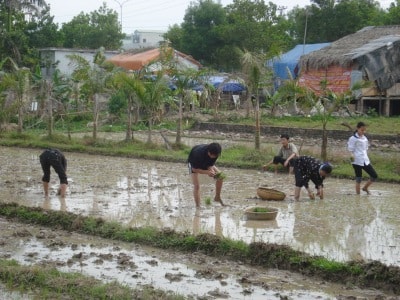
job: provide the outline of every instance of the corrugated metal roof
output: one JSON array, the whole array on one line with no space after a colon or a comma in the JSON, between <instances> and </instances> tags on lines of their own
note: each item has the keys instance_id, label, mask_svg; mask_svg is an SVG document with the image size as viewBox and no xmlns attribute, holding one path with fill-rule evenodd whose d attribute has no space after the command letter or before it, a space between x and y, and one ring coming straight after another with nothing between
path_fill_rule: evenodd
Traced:
<instances>
[{"instance_id":1,"label":"corrugated metal roof","mask_svg":"<svg viewBox=\"0 0 400 300\"><path fill-rule=\"evenodd\" d=\"M140 70L146 65L155 60L160 56L160 52L158 48L157 49L153 49L143 52L134 54L130 53L122 53L111 57L108 61L112 63L117 66L121 67L128 70Z\"/></svg>"},{"instance_id":2,"label":"corrugated metal roof","mask_svg":"<svg viewBox=\"0 0 400 300\"><path fill-rule=\"evenodd\" d=\"M386 47L388 48L393 47L394 42L400 41L400 35L387 35L389 36L384 36L374 40L372 40L358 48L355 49L351 52L344 54L347 55L351 55L352 59L356 59L357 58L365 55L381 48Z\"/></svg>"},{"instance_id":3,"label":"corrugated metal roof","mask_svg":"<svg viewBox=\"0 0 400 300\"><path fill-rule=\"evenodd\" d=\"M360 54L364 46L375 40L379 40L381 37L394 36L400 35L400 25L393 25L389 26L368 26L352 34L346 36L332 43L328 46L322 49L310 53L301 57L299 64L301 65L302 69L323 69L328 67L331 65L339 65L343 67L349 67L353 62L353 55Z\"/></svg>"},{"instance_id":4,"label":"corrugated metal roof","mask_svg":"<svg viewBox=\"0 0 400 300\"><path fill-rule=\"evenodd\" d=\"M159 48L155 48L150 50L138 53L122 53L111 57L108 61L112 63L117 66L121 67L128 70L140 70L144 67L155 62L159 59L161 53ZM190 56L178 51L171 48L173 55L179 59L183 59L190 62L190 63L199 67L202 65Z\"/></svg>"}]
</instances>

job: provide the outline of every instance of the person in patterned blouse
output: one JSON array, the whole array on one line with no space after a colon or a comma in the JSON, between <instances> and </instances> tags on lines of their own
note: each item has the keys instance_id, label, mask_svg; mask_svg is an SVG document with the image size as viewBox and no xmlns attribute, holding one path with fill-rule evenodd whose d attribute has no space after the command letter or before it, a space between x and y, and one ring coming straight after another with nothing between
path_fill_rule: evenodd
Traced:
<instances>
[{"instance_id":1,"label":"person in patterned blouse","mask_svg":"<svg viewBox=\"0 0 400 300\"><path fill-rule=\"evenodd\" d=\"M317 194L322 200L324 196L323 191L323 182L326 176L332 172L332 166L328 163L323 163L313 157L309 156L300 156L295 162L294 166L295 180L295 200L299 200L300 196L300 191L303 186L307 189L310 199L316 199L314 194L309 187L309 182L310 180L314 183L317 190Z\"/></svg>"}]
</instances>

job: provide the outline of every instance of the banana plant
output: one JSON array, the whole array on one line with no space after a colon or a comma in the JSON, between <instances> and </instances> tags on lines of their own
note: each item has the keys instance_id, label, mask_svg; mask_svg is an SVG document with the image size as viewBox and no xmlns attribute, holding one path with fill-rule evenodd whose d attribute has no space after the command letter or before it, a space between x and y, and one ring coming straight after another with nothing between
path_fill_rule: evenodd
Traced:
<instances>
[{"instance_id":1,"label":"banana plant","mask_svg":"<svg viewBox=\"0 0 400 300\"><path fill-rule=\"evenodd\" d=\"M15 63L13 59L6 57L0 64L0 69L3 69L3 65L9 63L12 71L7 73L3 73L2 79L1 83L3 88L8 94L12 101L18 116L18 133L22 133L23 129L23 124L26 106L31 96L31 72L28 68L20 67Z\"/></svg>"}]
</instances>

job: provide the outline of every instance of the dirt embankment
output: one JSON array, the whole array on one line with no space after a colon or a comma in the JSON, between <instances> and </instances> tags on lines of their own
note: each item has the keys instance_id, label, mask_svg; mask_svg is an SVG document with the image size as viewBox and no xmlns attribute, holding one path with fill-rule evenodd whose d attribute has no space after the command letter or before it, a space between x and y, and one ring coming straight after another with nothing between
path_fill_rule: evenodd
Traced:
<instances>
[{"instance_id":1,"label":"dirt embankment","mask_svg":"<svg viewBox=\"0 0 400 300\"><path fill-rule=\"evenodd\" d=\"M234 134L238 136L247 137L254 135L254 126L250 125L234 124L207 122L197 122L192 132L219 132L231 135ZM292 128L294 127L279 127L262 125L261 128L261 134L265 137L269 137L274 138L279 137L282 133L286 133L291 137L300 140L311 140L320 139L322 136L322 130L320 129ZM400 135L386 135L370 134L368 133L367 135L371 143L375 146L382 145L385 149L389 145L400 149ZM352 134L352 130L327 130L328 139L340 142L341 141L347 141Z\"/></svg>"},{"instance_id":2,"label":"dirt embankment","mask_svg":"<svg viewBox=\"0 0 400 300\"><path fill-rule=\"evenodd\" d=\"M388 266L378 262L366 263L362 262L334 263L320 257L314 257L286 246L257 242L251 243L247 246L237 244L233 242L227 242L224 238L210 234L200 234L194 237L187 233L178 233L170 229L154 230L127 228L101 220L65 212L47 211L40 208L31 208L23 207L13 204L0 204L0 214L12 220L32 223L43 226L65 230L69 232L84 233L105 238L110 238L114 241L131 242L178 251L182 253L193 253L200 252L216 259L230 260L233 264L239 262L260 268L274 268L302 274L312 278L337 283L377 289L400 295L400 267Z\"/></svg>"}]
</instances>

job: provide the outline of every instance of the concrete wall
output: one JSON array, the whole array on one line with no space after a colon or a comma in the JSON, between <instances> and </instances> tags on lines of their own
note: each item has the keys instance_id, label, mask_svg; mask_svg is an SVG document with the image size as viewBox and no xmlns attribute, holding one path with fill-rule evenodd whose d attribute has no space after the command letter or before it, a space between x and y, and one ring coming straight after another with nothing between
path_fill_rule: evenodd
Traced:
<instances>
[{"instance_id":1,"label":"concrete wall","mask_svg":"<svg viewBox=\"0 0 400 300\"><path fill-rule=\"evenodd\" d=\"M89 61L92 65L94 57L98 50L82 49L53 48L44 48L39 50L41 58L42 72L44 74L50 76L54 73L55 69L58 69L64 75L70 76L72 73L75 67L69 63L72 61L67 57L70 55L78 55ZM107 59L119 53L117 51L104 51L104 54Z\"/></svg>"},{"instance_id":2,"label":"concrete wall","mask_svg":"<svg viewBox=\"0 0 400 300\"><path fill-rule=\"evenodd\" d=\"M166 32L165 31L147 30L135 30L134 34L129 35L122 41L123 43L122 47L124 50L135 49L154 47L159 47L161 42L165 41L164 40L163 36Z\"/></svg>"}]
</instances>

